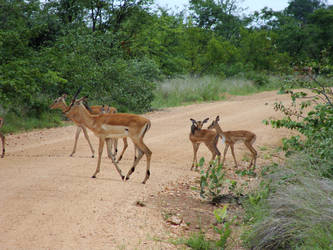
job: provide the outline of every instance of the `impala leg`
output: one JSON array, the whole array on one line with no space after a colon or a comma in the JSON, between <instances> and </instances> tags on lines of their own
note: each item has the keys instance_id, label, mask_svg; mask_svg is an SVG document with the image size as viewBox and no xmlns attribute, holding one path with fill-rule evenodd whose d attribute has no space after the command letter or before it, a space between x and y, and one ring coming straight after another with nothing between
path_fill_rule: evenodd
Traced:
<instances>
[{"instance_id":1,"label":"impala leg","mask_svg":"<svg viewBox=\"0 0 333 250\"><path fill-rule=\"evenodd\" d=\"M136 166L139 162L144 154L144 152L140 149L138 147L138 155L134 161L133 164L132 168L130 169L126 176L126 180L128 180L130 175L135 171L135 168Z\"/></svg>"},{"instance_id":2,"label":"impala leg","mask_svg":"<svg viewBox=\"0 0 333 250\"><path fill-rule=\"evenodd\" d=\"M135 168L141 159L144 153L146 155L147 165L145 178L143 182L142 182L144 185L149 178L150 176L150 164L152 152L150 150L143 142L142 138L138 140L140 141L135 141L132 139L138 151L138 156L134 162L132 168L131 168L126 176L126 180L128 180L130 175L135 171Z\"/></svg>"},{"instance_id":3,"label":"impala leg","mask_svg":"<svg viewBox=\"0 0 333 250\"><path fill-rule=\"evenodd\" d=\"M105 140L107 148L107 152L108 158L112 159L113 156L114 158L114 155L112 151L114 140L115 139L108 138L106 139Z\"/></svg>"},{"instance_id":4,"label":"impala leg","mask_svg":"<svg viewBox=\"0 0 333 250\"><path fill-rule=\"evenodd\" d=\"M85 137L88 142L90 149L92 153L92 158L94 158L94 150L91 144L87 131L86 127L82 127L83 132Z\"/></svg>"},{"instance_id":5,"label":"impala leg","mask_svg":"<svg viewBox=\"0 0 333 250\"><path fill-rule=\"evenodd\" d=\"M228 150L229 146L229 144L226 144L223 157L222 165L224 166L224 163L226 158L226 154Z\"/></svg>"},{"instance_id":6,"label":"impala leg","mask_svg":"<svg viewBox=\"0 0 333 250\"><path fill-rule=\"evenodd\" d=\"M122 179L123 180L124 180L124 176L122 174L121 170L117 164L116 159L115 161L115 157L112 153L112 144L114 141L114 139L107 138L106 141L107 146L108 156L112 161L115 166L117 171L121 177Z\"/></svg>"},{"instance_id":7,"label":"impala leg","mask_svg":"<svg viewBox=\"0 0 333 250\"><path fill-rule=\"evenodd\" d=\"M234 159L236 165L236 169L238 166L237 161L235 156L234 149L234 144L230 144L232 155Z\"/></svg>"},{"instance_id":8,"label":"impala leg","mask_svg":"<svg viewBox=\"0 0 333 250\"><path fill-rule=\"evenodd\" d=\"M76 132L75 135L75 140L73 149L71 154L70 155L71 157L75 154L78 140L80 133L82 129L81 127L77 126Z\"/></svg>"},{"instance_id":9,"label":"impala leg","mask_svg":"<svg viewBox=\"0 0 333 250\"><path fill-rule=\"evenodd\" d=\"M218 150L217 145L219 137L217 136L215 140L214 141L213 146L217 155L218 159L218 167L220 165L221 155L220 151Z\"/></svg>"},{"instance_id":10,"label":"impala leg","mask_svg":"<svg viewBox=\"0 0 333 250\"><path fill-rule=\"evenodd\" d=\"M5 136L1 133L0 132L0 136L2 143L2 151L1 158L3 158L5 154Z\"/></svg>"},{"instance_id":11,"label":"impala leg","mask_svg":"<svg viewBox=\"0 0 333 250\"><path fill-rule=\"evenodd\" d=\"M252 154L252 158L250 164L248 168L250 169L252 165L253 165L255 169L256 165L257 152L251 144L252 143L246 142L245 143L245 144L249 150L250 150Z\"/></svg>"},{"instance_id":12,"label":"impala leg","mask_svg":"<svg viewBox=\"0 0 333 250\"><path fill-rule=\"evenodd\" d=\"M113 138L115 139L111 139L113 140L114 150L114 156L116 157L118 150L117 146L118 148L118 138Z\"/></svg>"},{"instance_id":13,"label":"impala leg","mask_svg":"<svg viewBox=\"0 0 333 250\"><path fill-rule=\"evenodd\" d=\"M117 161L119 163L120 160L122 159L123 155L126 150L128 146L127 138L125 137L123 138L123 142L124 144L123 149ZM134 152L136 153L135 150Z\"/></svg>"},{"instance_id":14,"label":"impala leg","mask_svg":"<svg viewBox=\"0 0 333 250\"><path fill-rule=\"evenodd\" d=\"M96 175L100 172L100 168L102 153L103 153L104 141L106 141L102 138L99 138L99 143L98 154L98 158L97 167L94 174L93 174L92 178L96 178Z\"/></svg>"},{"instance_id":15,"label":"impala leg","mask_svg":"<svg viewBox=\"0 0 333 250\"><path fill-rule=\"evenodd\" d=\"M210 161L209 166L210 167L212 166L212 162L215 160L216 156L216 155L220 156L220 153L216 147L213 146L215 145L210 144L205 142L205 144L211 152L212 153L212 157Z\"/></svg>"},{"instance_id":16,"label":"impala leg","mask_svg":"<svg viewBox=\"0 0 333 250\"><path fill-rule=\"evenodd\" d=\"M144 151L146 155L146 159L147 163L146 172L145 178L142 183L145 184L148 179L149 179L150 175L150 165L151 157L152 153L148 147L142 142Z\"/></svg>"},{"instance_id":17,"label":"impala leg","mask_svg":"<svg viewBox=\"0 0 333 250\"><path fill-rule=\"evenodd\" d=\"M197 168L197 152L200 144L198 143L196 143L192 142L193 150L194 153L193 158L191 169L192 171L194 167Z\"/></svg>"},{"instance_id":18,"label":"impala leg","mask_svg":"<svg viewBox=\"0 0 333 250\"><path fill-rule=\"evenodd\" d=\"M134 143L134 162L137 158L138 152L139 150Z\"/></svg>"}]
</instances>

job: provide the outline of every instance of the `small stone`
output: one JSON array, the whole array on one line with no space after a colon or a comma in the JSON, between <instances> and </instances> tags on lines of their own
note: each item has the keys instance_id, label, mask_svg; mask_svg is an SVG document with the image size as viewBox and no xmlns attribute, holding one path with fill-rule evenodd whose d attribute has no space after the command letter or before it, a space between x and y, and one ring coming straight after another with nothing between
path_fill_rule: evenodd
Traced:
<instances>
[{"instance_id":1,"label":"small stone","mask_svg":"<svg viewBox=\"0 0 333 250\"><path fill-rule=\"evenodd\" d=\"M177 216L171 216L171 217L167 219L167 222L173 225L180 225L182 222L182 218L181 218Z\"/></svg>"}]
</instances>

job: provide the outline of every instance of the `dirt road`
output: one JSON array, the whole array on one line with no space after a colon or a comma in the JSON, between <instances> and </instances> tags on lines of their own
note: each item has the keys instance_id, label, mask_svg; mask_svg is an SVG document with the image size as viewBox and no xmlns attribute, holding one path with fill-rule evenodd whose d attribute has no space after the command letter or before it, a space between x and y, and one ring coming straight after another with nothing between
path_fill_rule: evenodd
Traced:
<instances>
[{"instance_id":1,"label":"dirt road","mask_svg":"<svg viewBox=\"0 0 333 250\"><path fill-rule=\"evenodd\" d=\"M289 101L287 95L276 95L276 92L267 92L245 97L234 97L227 101L192 105L183 107L172 108L143 115L151 120L152 127L145 137L145 141L152 151L151 176L146 185L141 184L144 177L146 160L143 158L128 182L123 182L104 151L100 174L94 179L90 178L96 167L96 158L90 158L90 150L82 134L79 140L77 152L74 157L69 157L74 141L75 126L42 130L7 136L7 153L4 159L0 159L0 249L175 249L173 245L155 240L159 236L168 234L160 212L152 207L141 207L134 205L138 201L143 201L155 195L170 182L199 174L189 170L192 158L192 146L188 138L191 123L190 118L201 120L207 117L214 118L217 114L222 118L220 124L224 130L246 129L257 133L256 148L266 145L275 145L280 143L280 139L289 133L285 130L275 130L262 124L262 120L272 116L276 117L280 114L273 112L272 105L276 100ZM125 174L130 169L133 158L133 147L131 142L120 165ZM199 150L199 156L211 157L209 151L202 145ZM237 155L240 160L245 151L244 147L236 146ZM231 153L228 152L226 164L233 165ZM97 149L97 139L90 133L94 148ZM259 150L258 166L261 163ZM220 152L223 148L219 143ZM123 142L119 142L121 148Z\"/></svg>"}]
</instances>

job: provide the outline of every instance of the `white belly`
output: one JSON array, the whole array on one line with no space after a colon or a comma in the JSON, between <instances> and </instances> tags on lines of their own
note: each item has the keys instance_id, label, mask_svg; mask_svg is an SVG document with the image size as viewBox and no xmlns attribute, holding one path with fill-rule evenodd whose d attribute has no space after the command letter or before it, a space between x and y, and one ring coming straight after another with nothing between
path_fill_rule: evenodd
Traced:
<instances>
[{"instance_id":1,"label":"white belly","mask_svg":"<svg viewBox=\"0 0 333 250\"><path fill-rule=\"evenodd\" d=\"M105 138L120 138L127 137L128 135L128 127L124 126L120 126L108 125L105 124L101 126L101 130L96 133L94 133L98 136L102 136Z\"/></svg>"}]
</instances>

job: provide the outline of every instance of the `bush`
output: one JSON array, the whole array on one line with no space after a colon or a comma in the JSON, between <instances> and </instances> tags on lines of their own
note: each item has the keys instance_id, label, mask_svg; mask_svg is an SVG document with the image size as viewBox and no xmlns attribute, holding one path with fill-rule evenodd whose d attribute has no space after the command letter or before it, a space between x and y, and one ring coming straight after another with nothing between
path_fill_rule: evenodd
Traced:
<instances>
[{"instance_id":1,"label":"bush","mask_svg":"<svg viewBox=\"0 0 333 250\"><path fill-rule=\"evenodd\" d=\"M252 71L245 73L245 75L246 79L251 80L253 81L254 85L255 86L259 88L269 84L269 79L265 74Z\"/></svg>"}]
</instances>

